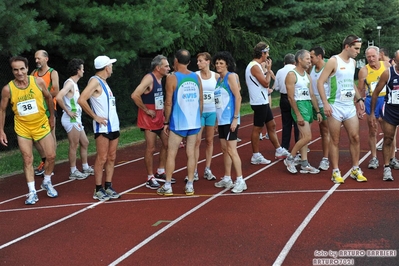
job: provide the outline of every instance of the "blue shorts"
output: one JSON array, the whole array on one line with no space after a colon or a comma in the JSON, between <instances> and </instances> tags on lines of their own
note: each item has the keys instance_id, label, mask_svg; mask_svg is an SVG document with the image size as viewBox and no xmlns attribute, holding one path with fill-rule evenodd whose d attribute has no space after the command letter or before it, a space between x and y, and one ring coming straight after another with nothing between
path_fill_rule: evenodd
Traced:
<instances>
[{"instance_id":1,"label":"blue shorts","mask_svg":"<svg viewBox=\"0 0 399 266\"><path fill-rule=\"evenodd\" d=\"M216 112L203 112L201 118L201 126L215 126L216 122Z\"/></svg>"},{"instance_id":2,"label":"blue shorts","mask_svg":"<svg viewBox=\"0 0 399 266\"><path fill-rule=\"evenodd\" d=\"M384 104L384 102L385 96L379 96L377 99L376 105L375 107L375 111L374 113L376 118L378 118L381 116L382 108ZM369 115L370 115L371 109L371 101L372 97L371 96L367 96L365 99L365 104L366 114Z\"/></svg>"},{"instance_id":3,"label":"blue shorts","mask_svg":"<svg viewBox=\"0 0 399 266\"><path fill-rule=\"evenodd\" d=\"M183 130L170 130L173 132L177 135L181 136L182 137L186 137L191 135L195 135L199 133L201 129L202 128L197 128L199 129Z\"/></svg>"}]
</instances>

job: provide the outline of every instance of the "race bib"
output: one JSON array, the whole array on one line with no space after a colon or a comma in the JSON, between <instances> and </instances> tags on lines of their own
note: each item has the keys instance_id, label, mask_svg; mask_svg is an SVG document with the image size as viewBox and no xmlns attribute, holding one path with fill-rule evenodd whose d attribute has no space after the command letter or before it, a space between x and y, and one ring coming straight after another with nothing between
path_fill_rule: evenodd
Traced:
<instances>
[{"instance_id":1,"label":"race bib","mask_svg":"<svg viewBox=\"0 0 399 266\"><path fill-rule=\"evenodd\" d=\"M392 94L392 104L399 104L399 91L397 90L393 90L391 96Z\"/></svg>"},{"instance_id":2,"label":"race bib","mask_svg":"<svg viewBox=\"0 0 399 266\"><path fill-rule=\"evenodd\" d=\"M215 99L215 104L216 108L222 108L223 104L222 103L222 97L221 92L222 91L219 90L215 91L214 95Z\"/></svg>"},{"instance_id":3,"label":"race bib","mask_svg":"<svg viewBox=\"0 0 399 266\"><path fill-rule=\"evenodd\" d=\"M17 105L17 109L20 116L25 116L33 114L38 113L38 109L37 104L35 99L31 99L22 102L18 102Z\"/></svg>"},{"instance_id":4,"label":"race bib","mask_svg":"<svg viewBox=\"0 0 399 266\"><path fill-rule=\"evenodd\" d=\"M370 90L370 94L371 96L374 91L378 83L378 81L374 81L376 82L371 82L370 86L371 92ZM384 86L380 93L381 94L385 94L386 92L386 86Z\"/></svg>"},{"instance_id":5,"label":"race bib","mask_svg":"<svg viewBox=\"0 0 399 266\"><path fill-rule=\"evenodd\" d=\"M341 91L341 95L340 100L345 102L349 101L353 101L354 97L354 90L352 89L348 90L343 90Z\"/></svg>"},{"instance_id":6,"label":"race bib","mask_svg":"<svg viewBox=\"0 0 399 266\"><path fill-rule=\"evenodd\" d=\"M204 91L203 94L203 100L204 104L211 104L215 102L214 96L214 92L212 91Z\"/></svg>"},{"instance_id":7,"label":"race bib","mask_svg":"<svg viewBox=\"0 0 399 266\"><path fill-rule=\"evenodd\" d=\"M111 96L109 98L109 106L110 110L115 111L116 109L116 102L115 97Z\"/></svg>"},{"instance_id":8,"label":"race bib","mask_svg":"<svg viewBox=\"0 0 399 266\"><path fill-rule=\"evenodd\" d=\"M163 96L156 96L155 99L155 109L158 110L163 110L164 108L164 103Z\"/></svg>"},{"instance_id":9,"label":"race bib","mask_svg":"<svg viewBox=\"0 0 399 266\"><path fill-rule=\"evenodd\" d=\"M297 100L308 100L312 99L310 97L309 89L307 88L300 88L297 90L297 94L298 98Z\"/></svg>"}]
</instances>

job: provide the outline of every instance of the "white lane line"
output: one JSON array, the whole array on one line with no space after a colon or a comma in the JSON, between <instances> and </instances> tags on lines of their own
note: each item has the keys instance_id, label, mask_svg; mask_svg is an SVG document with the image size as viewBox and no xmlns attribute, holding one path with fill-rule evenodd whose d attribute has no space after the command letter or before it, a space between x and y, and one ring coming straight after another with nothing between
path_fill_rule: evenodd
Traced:
<instances>
[{"instance_id":1,"label":"white lane line","mask_svg":"<svg viewBox=\"0 0 399 266\"><path fill-rule=\"evenodd\" d=\"M285 245L273 264L273 266L278 266L282 265L283 262L298 238L309 223L311 220L316 214L320 208L329 197L333 194L340 185L341 184L336 184L331 187L331 188L319 201L313 208L293 234ZM370 150L367 154L362 157L359 161L359 165L371 154ZM345 181L346 179L350 174L351 168L343 177Z\"/></svg>"}]
</instances>

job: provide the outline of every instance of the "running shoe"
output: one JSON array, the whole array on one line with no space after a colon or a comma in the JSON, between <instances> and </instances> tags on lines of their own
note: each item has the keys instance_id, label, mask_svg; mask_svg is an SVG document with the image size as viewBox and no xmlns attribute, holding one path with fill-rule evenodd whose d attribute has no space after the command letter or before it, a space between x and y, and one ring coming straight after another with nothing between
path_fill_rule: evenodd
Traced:
<instances>
[{"instance_id":1,"label":"running shoe","mask_svg":"<svg viewBox=\"0 0 399 266\"><path fill-rule=\"evenodd\" d=\"M306 166L301 166L300 173L304 173L304 174L308 173L313 174L317 174L321 171L320 170L312 166L308 163L308 165Z\"/></svg>"},{"instance_id":2,"label":"running shoe","mask_svg":"<svg viewBox=\"0 0 399 266\"><path fill-rule=\"evenodd\" d=\"M371 169L377 169L379 165L379 162L377 158L375 157L374 157L369 161L368 168Z\"/></svg>"},{"instance_id":3,"label":"running shoe","mask_svg":"<svg viewBox=\"0 0 399 266\"><path fill-rule=\"evenodd\" d=\"M194 181L198 181L199 179L198 172L195 172L194 175ZM184 180L186 182L188 182L188 176L186 176Z\"/></svg>"},{"instance_id":4,"label":"running shoe","mask_svg":"<svg viewBox=\"0 0 399 266\"><path fill-rule=\"evenodd\" d=\"M117 199L121 197L120 193L119 195L111 186L106 189L105 190L106 194L110 197L109 198L113 199Z\"/></svg>"},{"instance_id":5,"label":"running shoe","mask_svg":"<svg viewBox=\"0 0 399 266\"><path fill-rule=\"evenodd\" d=\"M395 158L391 158L390 161L389 165L390 167L395 169L399 169L399 163L398 159L394 157Z\"/></svg>"},{"instance_id":6,"label":"running shoe","mask_svg":"<svg viewBox=\"0 0 399 266\"><path fill-rule=\"evenodd\" d=\"M39 200L36 192L35 191L31 191L26 195L27 199L25 200L25 204L28 205L33 205Z\"/></svg>"},{"instance_id":7,"label":"running shoe","mask_svg":"<svg viewBox=\"0 0 399 266\"><path fill-rule=\"evenodd\" d=\"M329 169L329 162L328 158L323 158L320 163L319 165L319 169L320 169L325 171Z\"/></svg>"},{"instance_id":8,"label":"running shoe","mask_svg":"<svg viewBox=\"0 0 399 266\"><path fill-rule=\"evenodd\" d=\"M269 139L269 136L267 132L264 136L265 139Z\"/></svg>"},{"instance_id":9,"label":"running shoe","mask_svg":"<svg viewBox=\"0 0 399 266\"><path fill-rule=\"evenodd\" d=\"M51 182L45 182L43 181L41 185L41 188L47 191L47 193L48 197L53 198L57 197L58 195L58 193L54 188Z\"/></svg>"},{"instance_id":10,"label":"running shoe","mask_svg":"<svg viewBox=\"0 0 399 266\"><path fill-rule=\"evenodd\" d=\"M157 189L161 186L160 185L155 179L156 178L153 178L149 179L146 183L146 187L152 189Z\"/></svg>"},{"instance_id":11,"label":"running shoe","mask_svg":"<svg viewBox=\"0 0 399 266\"><path fill-rule=\"evenodd\" d=\"M344 180L341 175L340 171L334 171L332 175L332 176L331 180L336 184L343 184L344 182Z\"/></svg>"},{"instance_id":12,"label":"running shoe","mask_svg":"<svg viewBox=\"0 0 399 266\"><path fill-rule=\"evenodd\" d=\"M171 187L167 189L166 190L165 185L161 186L161 187L157 189L157 193L158 195L169 196L173 196L173 192L172 187Z\"/></svg>"},{"instance_id":13,"label":"running shoe","mask_svg":"<svg viewBox=\"0 0 399 266\"><path fill-rule=\"evenodd\" d=\"M270 164L271 162L271 161L264 158L263 155L259 154L261 155L253 155L251 158L251 164L257 165L260 164Z\"/></svg>"},{"instance_id":14,"label":"running shoe","mask_svg":"<svg viewBox=\"0 0 399 266\"><path fill-rule=\"evenodd\" d=\"M297 173L297 168L296 170L294 158L291 155L289 156L284 160L284 164L286 165L288 171L293 174Z\"/></svg>"},{"instance_id":15,"label":"running shoe","mask_svg":"<svg viewBox=\"0 0 399 266\"><path fill-rule=\"evenodd\" d=\"M78 170L76 170L72 173L70 173L69 178L71 180L82 180L87 178L88 176L88 175L83 173Z\"/></svg>"},{"instance_id":16,"label":"running shoe","mask_svg":"<svg viewBox=\"0 0 399 266\"><path fill-rule=\"evenodd\" d=\"M222 188L230 188L234 187L234 185L231 179L228 179L222 178L220 181L215 183L215 187Z\"/></svg>"},{"instance_id":17,"label":"running shoe","mask_svg":"<svg viewBox=\"0 0 399 266\"><path fill-rule=\"evenodd\" d=\"M37 176L43 175L45 171L44 166L46 164L42 161L41 161L38 167L34 170L34 174Z\"/></svg>"},{"instance_id":18,"label":"running shoe","mask_svg":"<svg viewBox=\"0 0 399 266\"><path fill-rule=\"evenodd\" d=\"M383 144L383 140L379 145L377 145L376 149L380 151L382 151Z\"/></svg>"},{"instance_id":19,"label":"running shoe","mask_svg":"<svg viewBox=\"0 0 399 266\"><path fill-rule=\"evenodd\" d=\"M186 184L185 191L186 196L190 196L194 195L194 190L193 186L187 186Z\"/></svg>"},{"instance_id":20,"label":"running shoe","mask_svg":"<svg viewBox=\"0 0 399 266\"><path fill-rule=\"evenodd\" d=\"M244 179L240 179L242 180L236 180L235 184L234 182L234 186L231 190L232 193L240 193L247 189L247 187L246 183Z\"/></svg>"},{"instance_id":21,"label":"running shoe","mask_svg":"<svg viewBox=\"0 0 399 266\"><path fill-rule=\"evenodd\" d=\"M355 169L352 169L351 171L351 175L350 173L351 178L359 182L367 182L367 179L364 175L363 177L363 173L359 167Z\"/></svg>"},{"instance_id":22,"label":"running shoe","mask_svg":"<svg viewBox=\"0 0 399 266\"><path fill-rule=\"evenodd\" d=\"M263 140L264 137L263 137L262 133L260 133L259 138L259 140Z\"/></svg>"},{"instance_id":23,"label":"running shoe","mask_svg":"<svg viewBox=\"0 0 399 266\"><path fill-rule=\"evenodd\" d=\"M205 169L204 174L204 178L210 181L212 180L216 180L216 179L215 175L213 175L211 170L209 169Z\"/></svg>"},{"instance_id":24,"label":"running shoe","mask_svg":"<svg viewBox=\"0 0 399 266\"><path fill-rule=\"evenodd\" d=\"M237 137L237 142L241 142L242 140L241 139Z\"/></svg>"},{"instance_id":25,"label":"running shoe","mask_svg":"<svg viewBox=\"0 0 399 266\"><path fill-rule=\"evenodd\" d=\"M86 174L88 177L90 175L94 175L94 170L90 165L87 169L83 169L83 174Z\"/></svg>"},{"instance_id":26,"label":"running shoe","mask_svg":"<svg viewBox=\"0 0 399 266\"><path fill-rule=\"evenodd\" d=\"M391 168L389 167L384 167L383 177L383 181L393 181L394 179L392 175Z\"/></svg>"},{"instance_id":27,"label":"running shoe","mask_svg":"<svg viewBox=\"0 0 399 266\"><path fill-rule=\"evenodd\" d=\"M94 190L93 199L96 199L102 201L106 201L110 199L109 195L108 195L104 189L105 188L102 188L98 191Z\"/></svg>"},{"instance_id":28,"label":"running shoe","mask_svg":"<svg viewBox=\"0 0 399 266\"><path fill-rule=\"evenodd\" d=\"M298 153L294 158L294 162L295 166L300 165L302 160L301 158L301 154Z\"/></svg>"},{"instance_id":29,"label":"running shoe","mask_svg":"<svg viewBox=\"0 0 399 266\"><path fill-rule=\"evenodd\" d=\"M166 180L166 175L165 173L161 174L156 173L154 176L156 181L161 182L163 182L163 184ZM176 181L172 176L171 181L171 183L176 183Z\"/></svg>"},{"instance_id":30,"label":"running shoe","mask_svg":"<svg viewBox=\"0 0 399 266\"><path fill-rule=\"evenodd\" d=\"M279 153L276 149L275 156L275 158L278 159L283 159L290 155L290 154L285 148L281 148L281 150Z\"/></svg>"}]
</instances>

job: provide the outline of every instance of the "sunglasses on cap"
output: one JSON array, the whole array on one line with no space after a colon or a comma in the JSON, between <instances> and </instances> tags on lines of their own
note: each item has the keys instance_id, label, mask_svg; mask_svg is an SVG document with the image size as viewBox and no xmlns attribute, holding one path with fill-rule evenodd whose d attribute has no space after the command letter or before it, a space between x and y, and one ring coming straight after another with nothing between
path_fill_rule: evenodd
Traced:
<instances>
[{"instance_id":1,"label":"sunglasses on cap","mask_svg":"<svg viewBox=\"0 0 399 266\"><path fill-rule=\"evenodd\" d=\"M360 38L358 38L349 43L349 45L350 45L357 42L362 42L362 39Z\"/></svg>"},{"instance_id":2,"label":"sunglasses on cap","mask_svg":"<svg viewBox=\"0 0 399 266\"><path fill-rule=\"evenodd\" d=\"M261 51L265 53L270 51L270 50L269 46L267 46L262 50Z\"/></svg>"}]
</instances>

